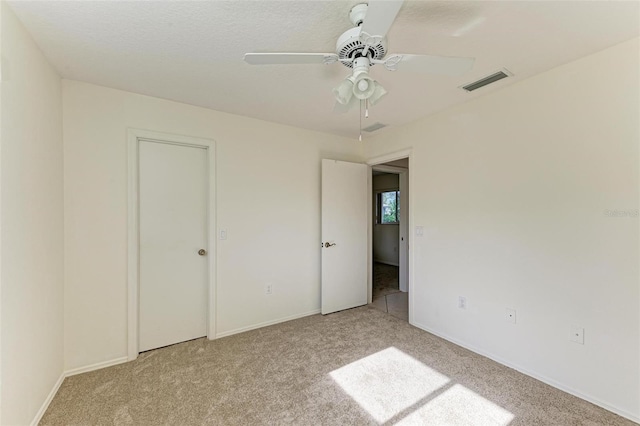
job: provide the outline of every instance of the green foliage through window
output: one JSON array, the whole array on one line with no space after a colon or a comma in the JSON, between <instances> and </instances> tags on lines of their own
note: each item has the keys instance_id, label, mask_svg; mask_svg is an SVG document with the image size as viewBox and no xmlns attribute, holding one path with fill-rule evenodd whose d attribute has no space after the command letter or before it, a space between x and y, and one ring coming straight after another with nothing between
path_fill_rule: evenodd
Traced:
<instances>
[{"instance_id":1,"label":"green foliage through window","mask_svg":"<svg viewBox=\"0 0 640 426\"><path fill-rule=\"evenodd\" d=\"M399 191L378 192L377 203L378 223L384 224L399 223L399 210L400 206L399 197Z\"/></svg>"}]
</instances>

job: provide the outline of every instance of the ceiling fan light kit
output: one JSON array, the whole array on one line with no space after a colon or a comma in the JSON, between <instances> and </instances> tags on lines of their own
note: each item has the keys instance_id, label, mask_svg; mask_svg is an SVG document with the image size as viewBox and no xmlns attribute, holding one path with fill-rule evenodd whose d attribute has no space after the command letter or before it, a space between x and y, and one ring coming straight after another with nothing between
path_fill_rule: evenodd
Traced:
<instances>
[{"instance_id":1,"label":"ceiling fan light kit","mask_svg":"<svg viewBox=\"0 0 640 426\"><path fill-rule=\"evenodd\" d=\"M352 76L347 78L353 78L353 92L356 97L361 100L366 100L372 95L375 89L374 85L375 81L369 76L369 67L370 65L368 57L358 57L353 62L353 72Z\"/></svg>"},{"instance_id":2,"label":"ceiling fan light kit","mask_svg":"<svg viewBox=\"0 0 640 426\"><path fill-rule=\"evenodd\" d=\"M338 86L333 89L333 92L337 101L338 102L343 105L348 105L353 95L354 84L351 78L347 78L341 82Z\"/></svg>"},{"instance_id":3,"label":"ceiling fan light kit","mask_svg":"<svg viewBox=\"0 0 640 426\"><path fill-rule=\"evenodd\" d=\"M377 104L380 99L387 94L387 92L381 85L374 81L375 89L373 93L369 98L368 101L369 104L373 105Z\"/></svg>"},{"instance_id":4,"label":"ceiling fan light kit","mask_svg":"<svg viewBox=\"0 0 640 426\"><path fill-rule=\"evenodd\" d=\"M385 69L392 71L401 70L449 75L459 75L468 71L473 67L474 59L468 58L421 55L395 54L387 57L387 40L386 35L403 4L403 0L369 0L368 3L357 4L349 10L349 19L354 26L346 31L338 37L335 53L247 53L244 58L246 62L253 65L316 64L321 63L326 65L337 62L352 69L352 73L332 90L336 100L335 112L343 113L356 104L365 104L365 116L368 117L368 104L375 105L388 92L370 76L369 70L372 65L383 64Z\"/></svg>"}]
</instances>

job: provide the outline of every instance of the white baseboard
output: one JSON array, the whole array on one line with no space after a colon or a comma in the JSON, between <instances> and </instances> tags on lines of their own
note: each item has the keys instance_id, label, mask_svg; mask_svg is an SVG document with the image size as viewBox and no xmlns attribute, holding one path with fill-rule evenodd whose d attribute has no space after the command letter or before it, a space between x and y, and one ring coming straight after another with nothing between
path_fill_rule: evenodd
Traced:
<instances>
[{"instance_id":1,"label":"white baseboard","mask_svg":"<svg viewBox=\"0 0 640 426\"><path fill-rule=\"evenodd\" d=\"M128 355L118 358L68 370L62 373L31 423L32 426L36 426L40 421L64 380L67 376L68 377L124 363L129 361ZM224 337L255 329L288 321L320 313L320 308L306 313L292 315L290 316L245 327L217 334L216 338Z\"/></svg>"},{"instance_id":2,"label":"white baseboard","mask_svg":"<svg viewBox=\"0 0 640 426\"><path fill-rule=\"evenodd\" d=\"M41 420L64 380L67 377L79 374L96 370L123 363L129 361L126 356L115 359L69 370L62 372L49 394L36 414L30 426L37 426Z\"/></svg>"},{"instance_id":3,"label":"white baseboard","mask_svg":"<svg viewBox=\"0 0 640 426\"><path fill-rule=\"evenodd\" d=\"M411 324L421 329L471 351L486 357L501 364L514 369L526 375L536 379L549 385L579 398L585 400L637 423L640 423L640 417L610 404L590 395L585 394L554 380L536 372L520 366L493 354L485 351L442 333L434 330L429 327L413 322Z\"/></svg>"},{"instance_id":4,"label":"white baseboard","mask_svg":"<svg viewBox=\"0 0 640 426\"><path fill-rule=\"evenodd\" d=\"M65 377L69 377L75 375L100 369L123 363L128 362L128 356L123 356L125 357L120 357L115 359L93 364L91 365L76 368L69 370L65 371Z\"/></svg>"},{"instance_id":5,"label":"white baseboard","mask_svg":"<svg viewBox=\"0 0 640 426\"><path fill-rule=\"evenodd\" d=\"M319 308L315 310L300 314L297 314L275 320L268 321L228 331L216 334L215 339L220 338L244 332L288 321L297 319L308 316L317 314L321 312Z\"/></svg>"},{"instance_id":6,"label":"white baseboard","mask_svg":"<svg viewBox=\"0 0 640 426\"><path fill-rule=\"evenodd\" d=\"M63 371L59 377L45 400L36 414L32 422L31 421L31 426L37 426L40 421L44 415L50 404L60 387L64 380L66 376Z\"/></svg>"},{"instance_id":7,"label":"white baseboard","mask_svg":"<svg viewBox=\"0 0 640 426\"><path fill-rule=\"evenodd\" d=\"M411 324L421 329L497 362L563 391L594 404L637 423L640 423L640 417L602 401L594 397L575 390L563 384L538 373L519 366L491 353L484 351L466 343L413 321ZM61 374L31 423L32 426L36 426L40 421L64 380L67 377L116 365L127 362L129 357L125 356L119 358L69 370ZM216 338L224 337L308 316L320 313L320 308L301 314L297 314L228 331L217 334Z\"/></svg>"}]
</instances>

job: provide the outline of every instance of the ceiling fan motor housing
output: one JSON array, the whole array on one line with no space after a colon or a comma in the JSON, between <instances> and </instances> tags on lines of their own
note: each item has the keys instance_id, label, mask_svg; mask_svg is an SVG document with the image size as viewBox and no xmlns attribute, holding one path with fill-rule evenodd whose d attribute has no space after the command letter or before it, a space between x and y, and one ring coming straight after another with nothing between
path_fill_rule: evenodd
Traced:
<instances>
[{"instance_id":1,"label":"ceiling fan motor housing","mask_svg":"<svg viewBox=\"0 0 640 426\"><path fill-rule=\"evenodd\" d=\"M361 57L366 46L360 39L361 28L358 26L348 30L341 35L338 39L336 47L336 52L340 59L355 60L356 58ZM386 55L387 45L387 40L386 37L379 40L373 45L368 46L368 51L366 56L371 59L381 59ZM341 61L342 64L350 68L354 67L353 64L350 60L349 62Z\"/></svg>"}]
</instances>

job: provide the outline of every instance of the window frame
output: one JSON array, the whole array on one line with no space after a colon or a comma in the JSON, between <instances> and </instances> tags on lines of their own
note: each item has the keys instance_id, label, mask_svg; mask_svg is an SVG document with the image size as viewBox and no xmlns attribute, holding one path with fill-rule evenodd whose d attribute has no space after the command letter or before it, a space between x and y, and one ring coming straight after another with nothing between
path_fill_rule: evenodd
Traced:
<instances>
[{"instance_id":1,"label":"window frame","mask_svg":"<svg viewBox=\"0 0 640 426\"><path fill-rule=\"evenodd\" d=\"M382 189L380 190L376 190L375 197L376 219L376 225L400 225L400 213L399 215L400 207L399 199L400 189ZM395 216L396 222L383 222L382 201L384 193L395 193L396 201Z\"/></svg>"}]
</instances>

